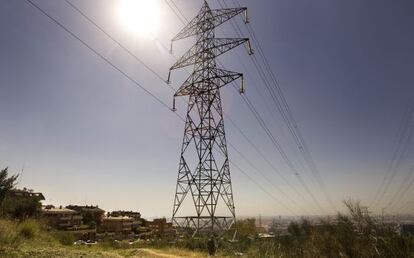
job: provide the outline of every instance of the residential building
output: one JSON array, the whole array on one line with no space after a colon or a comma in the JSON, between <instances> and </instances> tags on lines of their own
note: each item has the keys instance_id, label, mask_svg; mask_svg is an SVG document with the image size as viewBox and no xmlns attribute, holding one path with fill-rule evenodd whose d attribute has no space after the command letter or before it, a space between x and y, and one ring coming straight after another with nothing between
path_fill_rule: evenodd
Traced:
<instances>
[{"instance_id":1,"label":"residential building","mask_svg":"<svg viewBox=\"0 0 414 258\"><path fill-rule=\"evenodd\" d=\"M59 230L66 231L73 233L77 239L83 239L85 240L94 239L96 234L96 229L92 228L89 226L83 224L83 216L78 212L61 206L57 208L51 205L43 206L41 212L42 218L46 220L46 221L51 227Z\"/></svg>"},{"instance_id":2,"label":"residential building","mask_svg":"<svg viewBox=\"0 0 414 258\"><path fill-rule=\"evenodd\" d=\"M61 230L74 230L79 229L83 224L83 220L82 222L83 217L76 211L70 209L64 208L61 206L57 208L51 205L43 206L41 212L42 217L48 222L48 224L54 228Z\"/></svg>"},{"instance_id":3,"label":"residential building","mask_svg":"<svg viewBox=\"0 0 414 258\"><path fill-rule=\"evenodd\" d=\"M9 196L14 197L32 198L37 199L40 201L43 200L45 200L45 198L43 194L39 192L33 192L35 191L28 189L25 188L21 189L14 189L9 192Z\"/></svg>"},{"instance_id":4,"label":"residential building","mask_svg":"<svg viewBox=\"0 0 414 258\"><path fill-rule=\"evenodd\" d=\"M153 221L149 221L146 223L148 228L154 232L156 234L160 235L169 234L174 232L171 222L166 222L168 221L164 218L160 218L162 219L154 219Z\"/></svg>"},{"instance_id":5,"label":"residential building","mask_svg":"<svg viewBox=\"0 0 414 258\"><path fill-rule=\"evenodd\" d=\"M134 219L129 217L123 216L119 216L117 217L104 217L101 224L98 228L98 232L101 233L105 233L108 235L117 235L117 236L121 235L126 236L124 235L129 235L131 234L133 229Z\"/></svg>"},{"instance_id":6,"label":"residential building","mask_svg":"<svg viewBox=\"0 0 414 258\"><path fill-rule=\"evenodd\" d=\"M133 218L136 220L137 220L141 219L141 215L140 212L126 211L114 211L109 213L108 212L108 217L117 217L124 216L128 217Z\"/></svg>"},{"instance_id":7,"label":"residential building","mask_svg":"<svg viewBox=\"0 0 414 258\"><path fill-rule=\"evenodd\" d=\"M103 217L104 217L105 211L101 209L97 206L91 206L85 205L87 206L72 205L66 206L67 209L75 210L77 212L82 215L84 224L89 226L95 228L100 225L101 225Z\"/></svg>"}]
</instances>

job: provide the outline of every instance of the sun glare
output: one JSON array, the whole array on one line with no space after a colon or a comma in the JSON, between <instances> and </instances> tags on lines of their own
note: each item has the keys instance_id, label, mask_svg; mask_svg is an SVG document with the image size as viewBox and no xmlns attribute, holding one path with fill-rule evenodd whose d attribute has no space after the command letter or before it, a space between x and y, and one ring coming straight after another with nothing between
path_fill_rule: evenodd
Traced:
<instances>
[{"instance_id":1,"label":"sun glare","mask_svg":"<svg viewBox=\"0 0 414 258\"><path fill-rule=\"evenodd\" d=\"M157 0L120 0L120 6L119 11L120 19L122 23L127 29L136 34L143 36L155 37L158 31L160 24L160 9Z\"/></svg>"}]
</instances>

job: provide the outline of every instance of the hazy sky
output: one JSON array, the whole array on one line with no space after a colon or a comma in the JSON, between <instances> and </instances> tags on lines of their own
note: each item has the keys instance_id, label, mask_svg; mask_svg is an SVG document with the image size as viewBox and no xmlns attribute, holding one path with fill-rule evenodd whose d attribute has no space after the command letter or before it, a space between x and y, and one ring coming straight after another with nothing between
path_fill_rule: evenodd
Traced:
<instances>
[{"instance_id":1,"label":"hazy sky","mask_svg":"<svg viewBox=\"0 0 414 258\"><path fill-rule=\"evenodd\" d=\"M47 204L97 204L105 210L123 209L140 211L145 216L171 216L184 123L131 82L24 0L0 0L0 166L22 174L20 185L45 193ZM370 205L382 180L395 148L397 135L405 112L413 98L414 38L414 2L410 0L389 1L385 0L258 0L240 2L249 8L251 24L278 79L328 190L338 209L342 209L341 200L353 198ZM225 124L228 141L236 147L278 186L291 196L297 205L288 200L230 147L229 158L237 164L274 197L270 197L235 168L231 168L237 215L292 215L283 205L300 214L321 214L293 173L285 164L241 98L231 87L227 86L222 92L224 110L301 194L288 187L230 123ZM161 14L161 27L154 38L134 35L119 22L118 0L70 0L165 79L169 68L176 60L163 48L183 26L164 1L157 0ZM62 0L34 0L38 5L162 100L171 105L173 93L170 88L108 39ZM311 190L327 212L333 212L305 163L258 75L244 47L219 57L226 69L245 73L247 94L295 165ZM377 208L383 207L404 181L407 185L414 175L405 180L413 165L414 145L409 141L407 152L402 157L399 169L384 200ZM203 1L175 0L176 4L188 18L194 17ZM398 203L395 212L414 212L414 185ZM220 37L233 37L237 36L230 24L226 23L217 31ZM177 87L185 80L186 72L174 72L172 86ZM175 56L183 54L192 41L176 43ZM179 104L177 113L185 116L185 105ZM218 7L216 0L210 0L211 7ZM246 35L245 26L236 18Z\"/></svg>"}]
</instances>

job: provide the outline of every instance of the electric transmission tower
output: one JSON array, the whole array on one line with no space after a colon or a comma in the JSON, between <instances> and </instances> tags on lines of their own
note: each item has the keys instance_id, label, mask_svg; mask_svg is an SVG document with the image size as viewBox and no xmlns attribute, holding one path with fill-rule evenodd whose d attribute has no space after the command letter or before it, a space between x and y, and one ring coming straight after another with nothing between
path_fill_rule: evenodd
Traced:
<instances>
[{"instance_id":1,"label":"electric transmission tower","mask_svg":"<svg viewBox=\"0 0 414 258\"><path fill-rule=\"evenodd\" d=\"M244 22L248 23L247 8L211 9L205 0L202 8L196 16L172 39L171 48L174 41L193 36L197 37L195 45L182 56L170 69L168 77L170 83L171 70L193 65L195 70L176 92L174 96L173 108L175 112L175 97L189 96L188 106L183 140L179 165L178 177L174 202L172 219L174 226L193 230L197 233L228 230L235 221L235 211L224 125L220 93L220 88L240 78L241 80L240 93L244 92L243 74L217 68L216 58L222 54L242 44L246 44L249 54L253 54L248 38L215 38L215 28L239 14L244 14ZM189 209L184 209L182 204L189 201Z\"/></svg>"}]
</instances>

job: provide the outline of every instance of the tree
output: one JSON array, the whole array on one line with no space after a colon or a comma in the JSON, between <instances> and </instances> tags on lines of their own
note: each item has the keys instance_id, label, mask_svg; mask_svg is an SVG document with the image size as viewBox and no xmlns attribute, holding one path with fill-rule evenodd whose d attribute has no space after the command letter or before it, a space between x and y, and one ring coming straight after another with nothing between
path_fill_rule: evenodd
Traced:
<instances>
[{"instance_id":1,"label":"tree","mask_svg":"<svg viewBox=\"0 0 414 258\"><path fill-rule=\"evenodd\" d=\"M1 206L7 194L16 186L16 182L18 178L18 175L11 176L9 177L8 173L8 169L6 166L6 168L0 171L0 206Z\"/></svg>"},{"instance_id":2,"label":"tree","mask_svg":"<svg viewBox=\"0 0 414 258\"><path fill-rule=\"evenodd\" d=\"M41 209L41 204L39 199L37 198L21 196L14 196L6 195L3 202L2 206L3 214L11 218L22 220L26 219L30 217L36 217L39 213Z\"/></svg>"}]
</instances>

